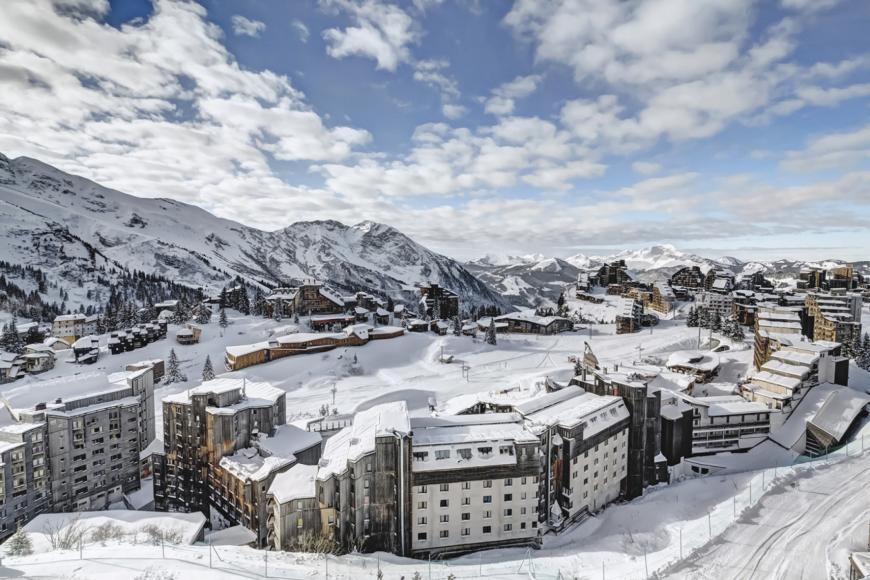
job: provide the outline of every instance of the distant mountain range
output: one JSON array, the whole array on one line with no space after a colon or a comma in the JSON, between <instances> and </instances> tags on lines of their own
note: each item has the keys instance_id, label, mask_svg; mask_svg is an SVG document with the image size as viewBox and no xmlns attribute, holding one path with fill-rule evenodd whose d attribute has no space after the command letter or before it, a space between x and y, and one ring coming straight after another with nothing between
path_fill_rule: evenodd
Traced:
<instances>
[{"instance_id":1,"label":"distant mountain range","mask_svg":"<svg viewBox=\"0 0 870 580\"><path fill-rule=\"evenodd\" d=\"M105 298L112 281L111 271L123 270L157 274L187 285L215 292L238 275L252 283L279 285L308 276L326 280L347 292L362 290L409 300L416 285L434 281L457 292L465 304L509 306L507 300L472 274L461 263L423 247L394 228L374 222L364 222L350 226L334 221L298 222L271 233L215 216L199 207L168 199L148 199L131 196L68 173L36 160L23 157L11 160L0 154L0 260L39 267L54 279L65 281L69 296L67 306L99 302L99 297Z\"/></svg>"},{"instance_id":2,"label":"distant mountain range","mask_svg":"<svg viewBox=\"0 0 870 580\"><path fill-rule=\"evenodd\" d=\"M760 271L772 281L787 284L796 277L803 267L814 267L828 269L847 262L834 259L819 262L783 259L774 261L744 261L728 256L712 259L681 251L670 245L657 245L637 250L624 250L607 256L593 256L578 254L563 259L543 256L539 254L501 258L490 255L467 262L466 267L477 276L508 298L517 306L527 306L548 305L555 302L565 286L575 282L579 272L598 268L603 264L623 259L633 277L639 280L649 282L668 279L674 272L685 266L697 266L705 272L712 268L729 270L739 278ZM870 276L870 261L851 262L858 272Z\"/></svg>"}]
</instances>

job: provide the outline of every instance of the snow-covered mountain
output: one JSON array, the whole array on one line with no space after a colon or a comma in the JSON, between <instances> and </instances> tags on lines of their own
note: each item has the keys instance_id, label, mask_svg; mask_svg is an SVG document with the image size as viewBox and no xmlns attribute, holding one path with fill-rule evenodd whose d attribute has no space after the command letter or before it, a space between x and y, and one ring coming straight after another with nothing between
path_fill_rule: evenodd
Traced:
<instances>
[{"instance_id":1,"label":"snow-covered mountain","mask_svg":"<svg viewBox=\"0 0 870 580\"><path fill-rule=\"evenodd\" d=\"M479 278L497 290L517 306L535 306L555 303L565 286L576 281L581 270L563 259L538 257L536 261L524 261L503 265L492 265L479 260L467 263L466 267Z\"/></svg>"},{"instance_id":2,"label":"snow-covered mountain","mask_svg":"<svg viewBox=\"0 0 870 580\"><path fill-rule=\"evenodd\" d=\"M50 275L66 281L70 289L87 288L92 294L71 292L69 307L93 298L98 284L109 285L112 268L162 275L190 286L216 290L238 275L252 282L263 281L274 285L309 276L327 280L347 291L364 290L405 298L417 283L436 282L459 293L466 304L495 304L506 307L507 301L456 261L425 248L390 226L366 221L350 226L334 221L297 222L279 231L267 232L212 215L201 208L168 199L147 199L124 194L30 158L9 159L0 154L0 260L40 267Z\"/></svg>"}]
</instances>

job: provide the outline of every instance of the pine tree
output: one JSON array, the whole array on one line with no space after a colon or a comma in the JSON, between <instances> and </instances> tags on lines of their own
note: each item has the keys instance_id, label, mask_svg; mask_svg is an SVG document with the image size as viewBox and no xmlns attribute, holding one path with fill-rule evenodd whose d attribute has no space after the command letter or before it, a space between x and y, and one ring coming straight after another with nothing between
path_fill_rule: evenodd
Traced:
<instances>
[{"instance_id":1,"label":"pine tree","mask_svg":"<svg viewBox=\"0 0 870 580\"><path fill-rule=\"evenodd\" d=\"M197 306L194 319L197 324L204 325L210 323L211 318L212 314L211 310L205 303L201 303Z\"/></svg>"},{"instance_id":2,"label":"pine tree","mask_svg":"<svg viewBox=\"0 0 870 580\"><path fill-rule=\"evenodd\" d=\"M870 370L870 334L865 333L863 337L861 348L861 355L858 360L857 363L859 367L865 370Z\"/></svg>"},{"instance_id":3,"label":"pine tree","mask_svg":"<svg viewBox=\"0 0 870 580\"><path fill-rule=\"evenodd\" d=\"M849 348L851 357L857 362L861 358L862 350L862 342L861 337L859 332L853 332L850 342L850 348Z\"/></svg>"},{"instance_id":4,"label":"pine tree","mask_svg":"<svg viewBox=\"0 0 870 580\"><path fill-rule=\"evenodd\" d=\"M22 530L21 526L19 523L16 531L6 544L8 554L14 556L24 556L32 553L32 543L28 534Z\"/></svg>"},{"instance_id":5,"label":"pine tree","mask_svg":"<svg viewBox=\"0 0 870 580\"><path fill-rule=\"evenodd\" d=\"M209 355L207 355L202 372L202 381L204 382L212 380L215 378L215 373Z\"/></svg>"},{"instance_id":6,"label":"pine tree","mask_svg":"<svg viewBox=\"0 0 870 580\"><path fill-rule=\"evenodd\" d=\"M458 315L453 318L453 334L456 336L461 336L462 332L462 323L460 318Z\"/></svg>"},{"instance_id":7,"label":"pine tree","mask_svg":"<svg viewBox=\"0 0 870 580\"><path fill-rule=\"evenodd\" d=\"M227 301L227 296L226 289L222 288L220 293L219 296L218 303L220 308L222 309L227 307L228 306Z\"/></svg>"},{"instance_id":8,"label":"pine tree","mask_svg":"<svg viewBox=\"0 0 870 580\"><path fill-rule=\"evenodd\" d=\"M722 328L722 320L720 314L717 312L715 312L712 317L711 322L711 326L712 330L716 331L720 331Z\"/></svg>"},{"instance_id":9,"label":"pine tree","mask_svg":"<svg viewBox=\"0 0 870 580\"><path fill-rule=\"evenodd\" d=\"M251 311L250 303L249 298L246 287L243 284L240 288L237 309L242 313L246 315L250 315Z\"/></svg>"},{"instance_id":10,"label":"pine tree","mask_svg":"<svg viewBox=\"0 0 870 580\"><path fill-rule=\"evenodd\" d=\"M565 299L564 292L561 292L557 300L557 306L560 311L565 304Z\"/></svg>"},{"instance_id":11,"label":"pine tree","mask_svg":"<svg viewBox=\"0 0 870 580\"><path fill-rule=\"evenodd\" d=\"M694 306L691 306L689 309L686 320L687 327L696 327L698 324L697 312Z\"/></svg>"},{"instance_id":12,"label":"pine tree","mask_svg":"<svg viewBox=\"0 0 870 580\"><path fill-rule=\"evenodd\" d=\"M265 298L263 292L258 286L255 291L254 299L252 309L252 313L257 316L265 316Z\"/></svg>"},{"instance_id":13,"label":"pine tree","mask_svg":"<svg viewBox=\"0 0 870 580\"><path fill-rule=\"evenodd\" d=\"M228 321L225 309L221 307L219 318L219 324L221 328L225 329L228 325Z\"/></svg>"},{"instance_id":14,"label":"pine tree","mask_svg":"<svg viewBox=\"0 0 870 580\"><path fill-rule=\"evenodd\" d=\"M497 345L496 323L494 318L490 318L490 323L487 329L485 337L485 343L492 345Z\"/></svg>"},{"instance_id":15,"label":"pine tree","mask_svg":"<svg viewBox=\"0 0 870 580\"><path fill-rule=\"evenodd\" d=\"M731 335L732 339L739 342L745 340L745 334L742 326L739 322L735 321L734 322L732 337Z\"/></svg>"},{"instance_id":16,"label":"pine tree","mask_svg":"<svg viewBox=\"0 0 870 580\"><path fill-rule=\"evenodd\" d=\"M180 364L174 349L171 349L167 364L167 368L166 377L164 381L165 384L169 384L182 382L186 382L187 378L180 369Z\"/></svg>"},{"instance_id":17,"label":"pine tree","mask_svg":"<svg viewBox=\"0 0 870 580\"><path fill-rule=\"evenodd\" d=\"M24 352L24 344L17 332L17 318L14 314L11 320L4 329L2 340L2 348L10 353L21 354Z\"/></svg>"}]
</instances>

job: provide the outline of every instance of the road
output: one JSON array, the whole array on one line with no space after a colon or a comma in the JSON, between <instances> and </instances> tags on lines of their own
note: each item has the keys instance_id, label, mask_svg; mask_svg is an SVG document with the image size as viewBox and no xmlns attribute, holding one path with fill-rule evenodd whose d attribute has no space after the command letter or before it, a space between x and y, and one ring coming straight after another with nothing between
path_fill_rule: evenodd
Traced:
<instances>
[{"instance_id":1,"label":"road","mask_svg":"<svg viewBox=\"0 0 870 580\"><path fill-rule=\"evenodd\" d=\"M690 580L755 580L782 579L795 580L848 579L848 554L853 550L867 551L868 527L870 520L870 454L828 466L821 466L767 493L762 501L710 545L670 570L662 578Z\"/></svg>"}]
</instances>

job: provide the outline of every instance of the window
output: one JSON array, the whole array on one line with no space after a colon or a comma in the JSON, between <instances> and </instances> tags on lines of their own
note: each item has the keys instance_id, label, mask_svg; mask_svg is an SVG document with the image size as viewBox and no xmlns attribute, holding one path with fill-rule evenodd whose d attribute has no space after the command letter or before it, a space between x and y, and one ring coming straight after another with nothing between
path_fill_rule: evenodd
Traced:
<instances>
[{"instance_id":1,"label":"window","mask_svg":"<svg viewBox=\"0 0 870 580\"><path fill-rule=\"evenodd\" d=\"M448 523L449 521L449 515L445 514L439 516L439 522L442 523Z\"/></svg>"},{"instance_id":2,"label":"window","mask_svg":"<svg viewBox=\"0 0 870 580\"><path fill-rule=\"evenodd\" d=\"M462 528L461 533L462 536L469 536L470 534L470 528Z\"/></svg>"},{"instance_id":3,"label":"window","mask_svg":"<svg viewBox=\"0 0 870 580\"><path fill-rule=\"evenodd\" d=\"M462 489L465 490L469 490L470 488L470 482L466 481L464 482L462 482Z\"/></svg>"},{"instance_id":4,"label":"window","mask_svg":"<svg viewBox=\"0 0 870 580\"><path fill-rule=\"evenodd\" d=\"M417 534L418 541L426 541L427 539L427 533L425 532L421 532Z\"/></svg>"},{"instance_id":5,"label":"window","mask_svg":"<svg viewBox=\"0 0 870 580\"><path fill-rule=\"evenodd\" d=\"M440 530L439 533L439 537L442 538L448 538L449 536L449 531L447 530Z\"/></svg>"},{"instance_id":6,"label":"window","mask_svg":"<svg viewBox=\"0 0 870 580\"><path fill-rule=\"evenodd\" d=\"M472 456L472 450L469 448L463 448L465 449L461 449L457 450L457 452L460 457L461 458L465 460L470 460Z\"/></svg>"},{"instance_id":7,"label":"window","mask_svg":"<svg viewBox=\"0 0 870 580\"><path fill-rule=\"evenodd\" d=\"M466 512L465 512L461 514L461 519L462 521L466 521L470 520L470 513Z\"/></svg>"},{"instance_id":8,"label":"window","mask_svg":"<svg viewBox=\"0 0 870 580\"><path fill-rule=\"evenodd\" d=\"M426 525L427 523L427 518L424 516L420 516L422 517L418 517L418 525Z\"/></svg>"},{"instance_id":9,"label":"window","mask_svg":"<svg viewBox=\"0 0 870 580\"><path fill-rule=\"evenodd\" d=\"M438 460L449 459L450 457L450 450L436 450L435 453L435 459Z\"/></svg>"},{"instance_id":10,"label":"window","mask_svg":"<svg viewBox=\"0 0 870 580\"><path fill-rule=\"evenodd\" d=\"M492 447L486 446L488 447L478 447L478 453L482 456L487 456L492 454Z\"/></svg>"},{"instance_id":11,"label":"window","mask_svg":"<svg viewBox=\"0 0 870 580\"><path fill-rule=\"evenodd\" d=\"M500 445L499 450L500 455L514 455L514 447L512 446L501 446Z\"/></svg>"},{"instance_id":12,"label":"window","mask_svg":"<svg viewBox=\"0 0 870 580\"><path fill-rule=\"evenodd\" d=\"M522 477L521 480L521 485L526 485L527 483L527 477Z\"/></svg>"},{"instance_id":13,"label":"window","mask_svg":"<svg viewBox=\"0 0 870 580\"><path fill-rule=\"evenodd\" d=\"M521 507L521 512L520 510L521 515L526 515L527 513L527 508L525 507Z\"/></svg>"},{"instance_id":14,"label":"window","mask_svg":"<svg viewBox=\"0 0 870 580\"><path fill-rule=\"evenodd\" d=\"M449 484L440 484L440 491L443 492L448 492L449 490Z\"/></svg>"},{"instance_id":15,"label":"window","mask_svg":"<svg viewBox=\"0 0 870 580\"><path fill-rule=\"evenodd\" d=\"M462 500L462 505L470 505L470 497L463 497Z\"/></svg>"},{"instance_id":16,"label":"window","mask_svg":"<svg viewBox=\"0 0 870 580\"><path fill-rule=\"evenodd\" d=\"M444 508L448 507L449 503L449 500L445 499L441 499L439 503L440 503L440 507Z\"/></svg>"},{"instance_id":17,"label":"window","mask_svg":"<svg viewBox=\"0 0 870 580\"><path fill-rule=\"evenodd\" d=\"M428 452L422 451L424 452L414 452L413 455L413 460L416 461L423 461L427 460L428 456Z\"/></svg>"},{"instance_id":18,"label":"window","mask_svg":"<svg viewBox=\"0 0 870 580\"><path fill-rule=\"evenodd\" d=\"M504 501L509 502L507 501L512 501L512 494L504 494Z\"/></svg>"},{"instance_id":19,"label":"window","mask_svg":"<svg viewBox=\"0 0 870 580\"><path fill-rule=\"evenodd\" d=\"M487 504L492 502L492 496L490 495L486 495L484 496L483 497L483 503Z\"/></svg>"},{"instance_id":20,"label":"window","mask_svg":"<svg viewBox=\"0 0 870 580\"><path fill-rule=\"evenodd\" d=\"M503 530L506 531L512 531L512 525L511 523L507 523L503 525Z\"/></svg>"},{"instance_id":21,"label":"window","mask_svg":"<svg viewBox=\"0 0 870 580\"><path fill-rule=\"evenodd\" d=\"M304 525L304 521L303 518L297 518L297 529L302 529Z\"/></svg>"},{"instance_id":22,"label":"window","mask_svg":"<svg viewBox=\"0 0 870 580\"><path fill-rule=\"evenodd\" d=\"M484 480L483 483L483 488L491 488L492 486L492 481L490 480Z\"/></svg>"},{"instance_id":23,"label":"window","mask_svg":"<svg viewBox=\"0 0 870 580\"><path fill-rule=\"evenodd\" d=\"M485 510L483 513L483 518L486 519L491 519L492 517L492 511L490 510Z\"/></svg>"},{"instance_id":24,"label":"window","mask_svg":"<svg viewBox=\"0 0 870 580\"><path fill-rule=\"evenodd\" d=\"M504 486L512 486L513 481L512 478L508 478L504 480Z\"/></svg>"},{"instance_id":25,"label":"window","mask_svg":"<svg viewBox=\"0 0 870 580\"><path fill-rule=\"evenodd\" d=\"M491 532L491 526L483 526L482 529L482 533L485 534L490 534Z\"/></svg>"},{"instance_id":26,"label":"window","mask_svg":"<svg viewBox=\"0 0 870 580\"><path fill-rule=\"evenodd\" d=\"M526 529L526 522L521 522L520 527L520 529Z\"/></svg>"},{"instance_id":27,"label":"window","mask_svg":"<svg viewBox=\"0 0 870 580\"><path fill-rule=\"evenodd\" d=\"M418 487L418 492L421 493L427 493L427 486L423 485Z\"/></svg>"},{"instance_id":28,"label":"window","mask_svg":"<svg viewBox=\"0 0 870 580\"><path fill-rule=\"evenodd\" d=\"M427 502L423 501L419 501L421 502L418 502L418 509L427 509Z\"/></svg>"},{"instance_id":29,"label":"window","mask_svg":"<svg viewBox=\"0 0 870 580\"><path fill-rule=\"evenodd\" d=\"M503 513L505 517L511 517L512 515L512 509L510 508L506 508Z\"/></svg>"}]
</instances>

